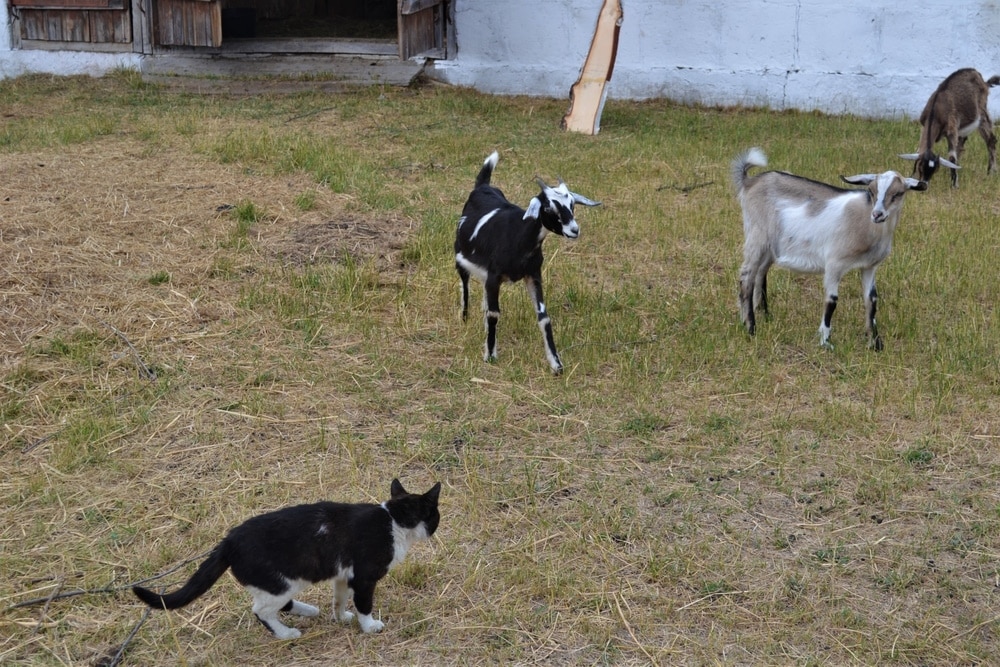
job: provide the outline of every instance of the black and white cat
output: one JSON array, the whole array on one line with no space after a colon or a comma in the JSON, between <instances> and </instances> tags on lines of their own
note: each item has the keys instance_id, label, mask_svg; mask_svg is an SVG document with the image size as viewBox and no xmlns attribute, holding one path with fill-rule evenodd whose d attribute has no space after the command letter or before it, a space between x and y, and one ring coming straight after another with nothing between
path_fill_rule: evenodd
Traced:
<instances>
[{"instance_id":1,"label":"black and white cat","mask_svg":"<svg viewBox=\"0 0 1000 667\"><path fill-rule=\"evenodd\" d=\"M395 478L390 487L390 499L380 504L321 502L288 507L253 517L231 530L183 587L172 593L161 595L139 586L133 587L133 592L151 608L176 609L187 605L206 592L230 567L234 576L253 596L253 613L279 639L293 639L301 636L300 631L281 624L277 614L282 611L304 616L317 616L320 609L293 599L296 594L315 583L333 580L333 617L348 624L355 615L345 609L352 590L360 627L364 633L379 632L385 625L372 617L374 591L378 581L393 567L402 561L412 543L430 537L438 527L440 482L423 494L409 494Z\"/></svg>"}]
</instances>

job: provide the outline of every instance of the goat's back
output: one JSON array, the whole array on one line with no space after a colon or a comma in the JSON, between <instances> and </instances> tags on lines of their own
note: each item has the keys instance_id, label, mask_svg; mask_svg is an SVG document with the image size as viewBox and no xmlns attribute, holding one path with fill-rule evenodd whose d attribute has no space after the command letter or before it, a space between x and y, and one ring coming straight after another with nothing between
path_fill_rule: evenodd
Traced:
<instances>
[{"instance_id":1,"label":"goat's back","mask_svg":"<svg viewBox=\"0 0 1000 667\"><path fill-rule=\"evenodd\" d=\"M756 224L768 226L770 222L777 225L777 212L793 208L800 210L806 218L816 218L822 214L832 199L857 191L853 189L849 190L818 181L781 171L767 171L745 179L742 183L738 196L747 225L756 220Z\"/></svg>"},{"instance_id":2,"label":"goat's back","mask_svg":"<svg viewBox=\"0 0 1000 667\"><path fill-rule=\"evenodd\" d=\"M496 209L514 209L523 215L524 210L510 202L499 188L488 184L480 184L473 189L468 198L463 209L463 216L470 215L480 216Z\"/></svg>"},{"instance_id":3,"label":"goat's back","mask_svg":"<svg viewBox=\"0 0 1000 667\"><path fill-rule=\"evenodd\" d=\"M823 244L847 228L858 226L864 237L865 228L870 222L870 202L867 190L847 189L780 171L767 171L744 180L738 196L742 211L745 239L749 247L772 246L776 257L788 254L779 247L781 238L797 239L808 246L815 243ZM809 261L809 268L794 263L788 265L798 271L817 271L822 264L817 258Z\"/></svg>"},{"instance_id":4,"label":"goat's back","mask_svg":"<svg viewBox=\"0 0 1000 667\"><path fill-rule=\"evenodd\" d=\"M950 118L956 118L959 125L965 125L976 120L987 100L990 86L1000 82L1000 77L991 77L989 86L978 71L973 68L964 68L954 72L945 79L931 95L920 116L921 125L934 124L943 124Z\"/></svg>"},{"instance_id":5,"label":"goat's back","mask_svg":"<svg viewBox=\"0 0 1000 667\"><path fill-rule=\"evenodd\" d=\"M844 188L781 171L767 171L748 178L743 183L741 194L745 196L764 197L771 200L778 200L793 202L823 202L833 197L857 190Z\"/></svg>"}]
</instances>

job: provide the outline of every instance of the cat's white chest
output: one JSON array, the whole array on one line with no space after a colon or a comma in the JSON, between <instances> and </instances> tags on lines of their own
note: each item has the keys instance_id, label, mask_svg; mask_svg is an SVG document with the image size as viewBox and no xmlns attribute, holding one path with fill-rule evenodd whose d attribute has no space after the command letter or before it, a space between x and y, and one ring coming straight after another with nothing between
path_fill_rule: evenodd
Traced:
<instances>
[{"instance_id":1,"label":"cat's white chest","mask_svg":"<svg viewBox=\"0 0 1000 667\"><path fill-rule=\"evenodd\" d=\"M411 545L415 542L428 538L426 527L423 523L419 523L415 528L406 528L397 524L394 519L392 522L393 556L392 560L388 566L390 570L395 567L404 560Z\"/></svg>"}]
</instances>

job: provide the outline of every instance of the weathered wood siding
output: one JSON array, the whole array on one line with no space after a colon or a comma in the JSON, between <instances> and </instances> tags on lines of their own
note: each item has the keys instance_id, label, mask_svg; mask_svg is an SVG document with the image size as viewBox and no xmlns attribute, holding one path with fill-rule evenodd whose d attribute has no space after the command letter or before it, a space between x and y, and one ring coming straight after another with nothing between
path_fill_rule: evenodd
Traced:
<instances>
[{"instance_id":1,"label":"weathered wood siding","mask_svg":"<svg viewBox=\"0 0 1000 667\"><path fill-rule=\"evenodd\" d=\"M92 43L128 43L132 41L132 22L129 9L74 9L20 7L20 36L22 40L54 41Z\"/></svg>"},{"instance_id":2,"label":"weathered wood siding","mask_svg":"<svg viewBox=\"0 0 1000 667\"><path fill-rule=\"evenodd\" d=\"M222 41L221 3L217 0L160 0L155 3L156 11L154 34L156 44L182 46L220 46Z\"/></svg>"},{"instance_id":3,"label":"weathered wood siding","mask_svg":"<svg viewBox=\"0 0 1000 667\"><path fill-rule=\"evenodd\" d=\"M435 49L443 48L444 25L442 7L440 0L401 0L399 7L398 26L399 56L403 59Z\"/></svg>"}]
</instances>

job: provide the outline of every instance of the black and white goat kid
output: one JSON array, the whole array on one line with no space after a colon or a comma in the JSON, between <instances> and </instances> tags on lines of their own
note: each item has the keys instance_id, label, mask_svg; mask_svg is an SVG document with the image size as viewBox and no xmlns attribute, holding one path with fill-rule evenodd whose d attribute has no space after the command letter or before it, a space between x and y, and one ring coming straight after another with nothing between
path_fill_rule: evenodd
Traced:
<instances>
[{"instance_id":1,"label":"black and white goat kid","mask_svg":"<svg viewBox=\"0 0 1000 667\"><path fill-rule=\"evenodd\" d=\"M732 177L743 213L744 257L739 276L739 301L742 320L751 335L755 333L755 310L767 313L767 273L773 264L801 273L822 273L826 298L824 312L819 328L821 346L830 347L831 320L837 304L839 283L846 272L860 270L870 347L880 351L883 345L875 324L877 297L875 274L877 268L890 254L894 232L899 221L905 193L910 190L927 190L926 181L903 177L895 171L842 177L845 182L866 187L862 189L844 189L780 171L768 171L749 177L750 167L765 167L768 159L759 148L751 148L732 162Z\"/></svg>"},{"instance_id":2,"label":"black and white goat kid","mask_svg":"<svg viewBox=\"0 0 1000 667\"><path fill-rule=\"evenodd\" d=\"M523 281L534 305L538 323L543 335L547 357L553 372L559 374L563 368L555 346L550 319L543 298L541 271L543 260L541 245L549 232L572 239L579 237L580 230L574 215L574 204L595 206L600 204L571 191L561 179L555 188L536 178L542 190L524 210L508 201L501 191L490 184L492 174L499 160L498 152L493 152L485 160L475 182L475 186L465 204L458 226L455 244L455 261L462 285L461 304L463 320L467 319L470 275L483 283L486 336L484 360L493 361L497 356L497 324L500 316L499 295L501 283Z\"/></svg>"}]
</instances>

